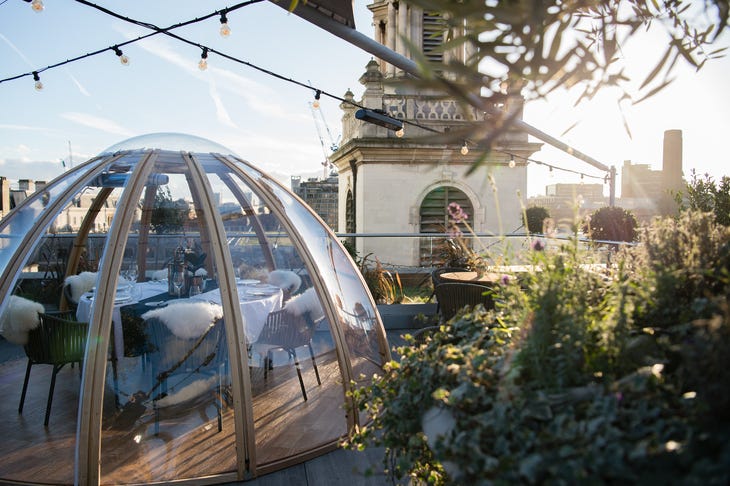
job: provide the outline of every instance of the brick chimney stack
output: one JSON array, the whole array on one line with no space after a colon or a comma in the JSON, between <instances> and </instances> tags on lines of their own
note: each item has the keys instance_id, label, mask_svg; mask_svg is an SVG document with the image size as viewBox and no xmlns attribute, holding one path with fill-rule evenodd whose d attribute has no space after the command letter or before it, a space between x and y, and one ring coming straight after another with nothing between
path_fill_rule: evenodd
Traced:
<instances>
[{"instance_id":1,"label":"brick chimney stack","mask_svg":"<svg viewBox=\"0 0 730 486\"><path fill-rule=\"evenodd\" d=\"M663 189L666 191L675 191L683 189L682 158L682 131L677 129L664 131L663 154Z\"/></svg>"}]
</instances>

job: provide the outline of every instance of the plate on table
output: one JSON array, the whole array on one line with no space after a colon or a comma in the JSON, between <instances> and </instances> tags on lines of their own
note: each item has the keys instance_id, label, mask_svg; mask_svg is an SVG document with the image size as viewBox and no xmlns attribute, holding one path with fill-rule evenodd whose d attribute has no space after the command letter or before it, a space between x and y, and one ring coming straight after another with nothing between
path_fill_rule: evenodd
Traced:
<instances>
[{"instance_id":1,"label":"plate on table","mask_svg":"<svg viewBox=\"0 0 730 486\"><path fill-rule=\"evenodd\" d=\"M271 296L279 290L275 288L267 288L269 289L261 288L254 289L248 290L245 293L246 296L259 297Z\"/></svg>"},{"instance_id":2,"label":"plate on table","mask_svg":"<svg viewBox=\"0 0 730 486\"><path fill-rule=\"evenodd\" d=\"M120 293L115 295L115 302L114 300L115 305L126 303L132 301L132 297L131 294L127 293Z\"/></svg>"}]
</instances>

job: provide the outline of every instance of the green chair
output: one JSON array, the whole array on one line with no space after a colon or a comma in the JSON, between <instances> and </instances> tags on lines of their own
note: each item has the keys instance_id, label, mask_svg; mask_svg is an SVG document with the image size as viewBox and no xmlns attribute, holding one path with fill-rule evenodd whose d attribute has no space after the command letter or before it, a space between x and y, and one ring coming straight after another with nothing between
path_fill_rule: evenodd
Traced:
<instances>
[{"instance_id":1,"label":"green chair","mask_svg":"<svg viewBox=\"0 0 730 486\"><path fill-rule=\"evenodd\" d=\"M28 342L24 347L28 360L18 412L22 413L32 366L40 364L52 365L53 369L48 396L44 424L48 426L57 374L67 364L79 363L79 373L80 375L84 358L88 329L88 323L71 320L71 312L55 314L45 313L39 314L40 320L39 326L28 333Z\"/></svg>"}]
</instances>

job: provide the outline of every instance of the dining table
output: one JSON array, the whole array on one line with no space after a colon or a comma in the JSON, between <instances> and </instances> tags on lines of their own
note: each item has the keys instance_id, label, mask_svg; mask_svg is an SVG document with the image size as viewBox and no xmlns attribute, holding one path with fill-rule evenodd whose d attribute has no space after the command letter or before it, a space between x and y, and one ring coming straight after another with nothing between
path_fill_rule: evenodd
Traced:
<instances>
[{"instance_id":1,"label":"dining table","mask_svg":"<svg viewBox=\"0 0 730 486\"><path fill-rule=\"evenodd\" d=\"M112 315L113 329L113 350L116 356L125 356L124 321L122 315L132 314L138 317L145 311L187 299L201 300L221 304L221 293L218 287L209 282L206 291L195 296L178 298L169 294L167 280L152 280L121 287L117 291ZM277 287L251 280L238 280L236 286L246 335L249 342L255 341L265 324L268 314L281 309L283 300L283 291ZM79 322L89 322L96 292L92 291L82 295L77 306L76 317Z\"/></svg>"}]
</instances>

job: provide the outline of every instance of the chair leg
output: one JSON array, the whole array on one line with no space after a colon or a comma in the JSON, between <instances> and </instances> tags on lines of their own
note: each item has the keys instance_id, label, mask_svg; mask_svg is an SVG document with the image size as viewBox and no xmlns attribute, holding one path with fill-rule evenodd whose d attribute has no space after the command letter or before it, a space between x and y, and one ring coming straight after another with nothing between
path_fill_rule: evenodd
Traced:
<instances>
[{"instance_id":1,"label":"chair leg","mask_svg":"<svg viewBox=\"0 0 730 486\"><path fill-rule=\"evenodd\" d=\"M27 390L27 387L29 380L30 373L32 365L32 362L29 358L27 365L24 382L21 395L18 411L19 414L22 414L22 410L23 408Z\"/></svg>"},{"instance_id":2,"label":"chair leg","mask_svg":"<svg viewBox=\"0 0 730 486\"><path fill-rule=\"evenodd\" d=\"M48 427L52 403L53 395L54 392L57 373L59 372L64 365L62 364L60 365L53 365L53 371L50 385L44 422L44 426Z\"/></svg>"},{"instance_id":3,"label":"chair leg","mask_svg":"<svg viewBox=\"0 0 730 486\"><path fill-rule=\"evenodd\" d=\"M321 385L321 382L313 351L311 342L306 345L308 346L316 377L318 385Z\"/></svg>"},{"instance_id":4,"label":"chair leg","mask_svg":"<svg viewBox=\"0 0 730 486\"><path fill-rule=\"evenodd\" d=\"M305 388L303 381L300 364L296 355L296 353L294 349L291 350L291 355L293 356L298 377L301 389L303 395L304 401L307 401L307 396Z\"/></svg>"}]
</instances>

